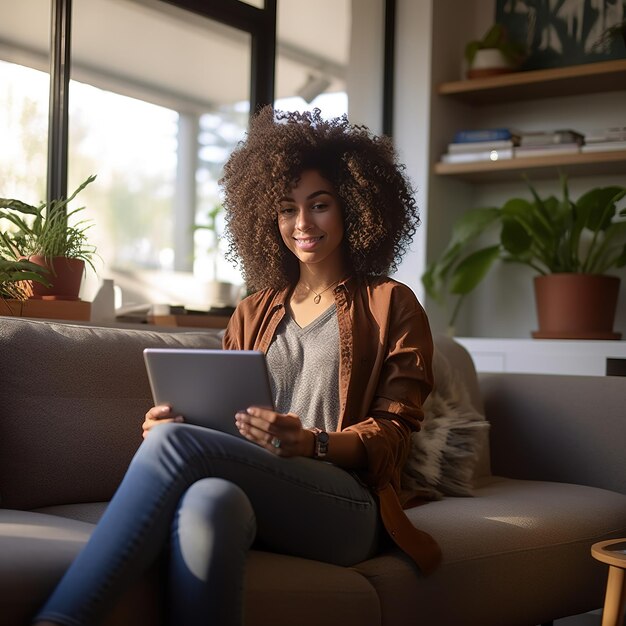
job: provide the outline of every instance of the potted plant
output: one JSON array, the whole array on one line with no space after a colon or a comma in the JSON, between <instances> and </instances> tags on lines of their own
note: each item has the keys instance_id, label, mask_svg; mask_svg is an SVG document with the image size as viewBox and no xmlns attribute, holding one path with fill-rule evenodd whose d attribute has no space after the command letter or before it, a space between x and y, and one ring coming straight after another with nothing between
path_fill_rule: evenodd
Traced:
<instances>
[{"instance_id":1,"label":"potted plant","mask_svg":"<svg viewBox=\"0 0 626 626\"><path fill-rule=\"evenodd\" d=\"M510 40L503 25L495 23L487 32L482 39L470 41L465 48L465 59L467 63L467 78L477 78L514 71L523 61L525 54L525 47L520 43Z\"/></svg>"},{"instance_id":2,"label":"potted plant","mask_svg":"<svg viewBox=\"0 0 626 626\"><path fill-rule=\"evenodd\" d=\"M540 338L620 338L612 331L620 282L618 277L607 275L610 270L626 266L626 208L618 209L618 202L626 196L626 188L621 186L597 187L586 192L576 201L570 199L566 176L561 176L562 197L541 198L528 181L532 199L512 198L500 207L477 208L465 212L454 225L450 242L440 257L428 267L422 278L427 294L443 304L449 292L458 298L449 322L452 330L463 300L481 281L496 261L525 264L539 274L534 281L539 327L533 336ZM497 242L477 250L474 247L479 236L499 227Z\"/></svg>"},{"instance_id":3,"label":"potted plant","mask_svg":"<svg viewBox=\"0 0 626 626\"><path fill-rule=\"evenodd\" d=\"M21 260L7 259L0 256L0 315L9 314L13 314L13 305L27 299L29 295L28 281L34 281L45 285L49 284L43 274L46 273L44 269L38 265L23 259Z\"/></svg>"},{"instance_id":4,"label":"potted plant","mask_svg":"<svg viewBox=\"0 0 626 626\"><path fill-rule=\"evenodd\" d=\"M76 221L76 216L84 207L67 211L68 204L89 184L95 180L96 176L90 176L68 198L34 206L15 199L0 198L0 218L9 223L9 229L0 232L0 252L16 260L24 259L48 269L47 277L49 284L43 284L39 281L31 281L32 291L31 297L47 297L61 299L77 299L86 263L95 270L92 259L96 252L95 247L89 243L86 232L94 224L87 220Z\"/></svg>"}]
</instances>

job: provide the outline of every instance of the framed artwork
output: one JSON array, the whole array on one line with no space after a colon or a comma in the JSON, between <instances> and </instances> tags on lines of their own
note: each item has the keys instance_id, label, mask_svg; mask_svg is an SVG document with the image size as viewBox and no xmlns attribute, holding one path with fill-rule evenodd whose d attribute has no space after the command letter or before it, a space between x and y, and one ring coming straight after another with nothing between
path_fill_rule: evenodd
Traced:
<instances>
[{"instance_id":1,"label":"framed artwork","mask_svg":"<svg viewBox=\"0 0 626 626\"><path fill-rule=\"evenodd\" d=\"M525 70L549 68L626 58L626 0L496 0L496 16L495 21L505 26L511 39L526 44L529 54L521 69Z\"/></svg>"}]
</instances>

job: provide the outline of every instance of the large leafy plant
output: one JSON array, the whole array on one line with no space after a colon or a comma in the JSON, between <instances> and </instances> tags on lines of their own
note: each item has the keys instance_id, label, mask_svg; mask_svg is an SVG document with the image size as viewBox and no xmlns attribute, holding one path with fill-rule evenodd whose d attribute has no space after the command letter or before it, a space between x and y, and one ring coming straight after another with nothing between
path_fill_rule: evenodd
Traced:
<instances>
[{"instance_id":1,"label":"large leafy plant","mask_svg":"<svg viewBox=\"0 0 626 626\"><path fill-rule=\"evenodd\" d=\"M626 208L618 209L618 204L626 195L626 188L621 186L598 187L590 190L574 201L570 198L566 176L561 176L562 197L541 198L532 184L528 183L532 199L512 198L502 206L471 209L463 214L453 226L451 239L440 257L429 265L422 278L427 293L437 301L444 305L448 293L458 297L449 324L453 327L460 308L465 298L483 279L497 260L527 265L539 274L562 273L604 274L612 269L626 266ZM498 230L497 243L476 249L477 238L494 229Z\"/></svg>"},{"instance_id":2,"label":"large leafy plant","mask_svg":"<svg viewBox=\"0 0 626 626\"><path fill-rule=\"evenodd\" d=\"M83 260L95 270L92 259L96 252L95 246L88 242L87 230L94 224L88 220L76 220L77 215L86 207L80 207L68 212L68 204L89 184L95 180L96 176L90 176L66 199L43 203L38 206L33 206L16 199L0 198L0 219L9 223L9 229L0 231L0 253L16 260L23 258L27 259L34 255L40 255L48 259L59 256Z\"/></svg>"}]
</instances>

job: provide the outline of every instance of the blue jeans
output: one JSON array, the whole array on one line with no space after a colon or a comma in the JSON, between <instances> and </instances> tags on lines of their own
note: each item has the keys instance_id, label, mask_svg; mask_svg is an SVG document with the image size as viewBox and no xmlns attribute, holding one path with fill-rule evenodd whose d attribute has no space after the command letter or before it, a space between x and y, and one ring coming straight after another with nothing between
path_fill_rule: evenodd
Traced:
<instances>
[{"instance_id":1,"label":"blue jeans","mask_svg":"<svg viewBox=\"0 0 626 626\"><path fill-rule=\"evenodd\" d=\"M299 457L283 459L245 440L209 429L184 424L168 423L154 428L138 450L124 478L89 541L73 563L37 617L69 625L94 625L123 590L141 575L165 550L169 550L168 595L169 623L178 625L213 624L232 626L242 624L242 589L247 552L255 539L271 551L347 566L369 558L376 553L380 526L377 503L367 488L350 473L329 463Z\"/></svg>"}]
</instances>

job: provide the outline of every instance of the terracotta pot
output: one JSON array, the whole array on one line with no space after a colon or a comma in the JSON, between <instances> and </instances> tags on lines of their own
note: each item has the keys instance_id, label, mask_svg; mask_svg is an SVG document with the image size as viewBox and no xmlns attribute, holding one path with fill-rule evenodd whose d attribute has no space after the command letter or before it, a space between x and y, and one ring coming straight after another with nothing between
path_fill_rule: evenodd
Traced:
<instances>
[{"instance_id":1,"label":"terracotta pot","mask_svg":"<svg viewBox=\"0 0 626 626\"><path fill-rule=\"evenodd\" d=\"M85 268L85 263L83 260L64 257L56 257L48 258L38 255L29 256L29 261L47 268L51 271L45 277L51 283L51 287L47 287L40 283L33 281L29 282L32 293L31 298L52 298L77 301Z\"/></svg>"},{"instance_id":2,"label":"terracotta pot","mask_svg":"<svg viewBox=\"0 0 626 626\"><path fill-rule=\"evenodd\" d=\"M536 338L575 339L620 339L621 333L613 333L613 328L621 279L613 276L570 273L562 273L535 277L534 283L539 329L531 334Z\"/></svg>"}]
</instances>

